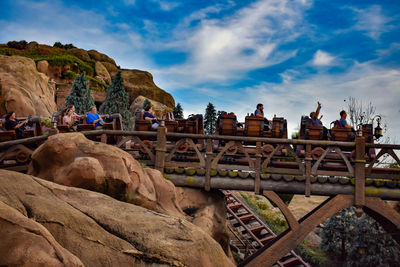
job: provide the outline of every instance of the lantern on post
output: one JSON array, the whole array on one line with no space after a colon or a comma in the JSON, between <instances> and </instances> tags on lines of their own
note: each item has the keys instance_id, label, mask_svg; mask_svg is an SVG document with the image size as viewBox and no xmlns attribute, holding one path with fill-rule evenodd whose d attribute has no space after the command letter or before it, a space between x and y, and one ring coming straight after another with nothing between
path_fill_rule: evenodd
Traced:
<instances>
[{"instance_id":1,"label":"lantern on post","mask_svg":"<svg viewBox=\"0 0 400 267\"><path fill-rule=\"evenodd\" d=\"M373 119L372 123L376 117L377 125L378 126L374 128L374 136L376 139L377 140L384 135L382 134L383 130L380 126L381 118L381 116L380 115L376 115Z\"/></svg>"}]
</instances>

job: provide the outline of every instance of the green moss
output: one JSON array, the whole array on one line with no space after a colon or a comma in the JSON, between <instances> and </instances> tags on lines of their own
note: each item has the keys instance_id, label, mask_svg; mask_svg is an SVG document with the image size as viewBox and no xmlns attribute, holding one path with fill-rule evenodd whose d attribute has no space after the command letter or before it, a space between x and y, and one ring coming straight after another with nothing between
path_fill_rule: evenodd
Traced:
<instances>
[{"instance_id":1,"label":"green moss","mask_svg":"<svg viewBox=\"0 0 400 267\"><path fill-rule=\"evenodd\" d=\"M185 169L185 173L188 175L192 175L191 176L195 174L196 174L196 170L195 169L191 169L187 168L189 169Z\"/></svg>"},{"instance_id":2,"label":"green moss","mask_svg":"<svg viewBox=\"0 0 400 267\"><path fill-rule=\"evenodd\" d=\"M233 171L229 171L228 175L230 175L228 176L234 178L238 176L238 172Z\"/></svg>"},{"instance_id":3,"label":"green moss","mask_svg":"<svg viewBox=\"0 0 400 267\"><path fill-rule=\"evenodd\" d=\"M108 88L108 85L105 83L90 76L86 76L87 80L94 82L104 87L104 88Z\"/></svg>"},{"instance_id":4,"label":"green moss","mask_svg":"<svg viewBox=\"0 0 400 267\"><path fill-rule=\"evenodd\" d=\"M164 172L163 176L165 179L170 180L171 177L165 173Z\"/></svg>"},{"instance_id":5,"label":"green moss","mask_svg":"<svg viewBox=\"0 0 400 267\"><path fill-rule=\"evenodd\" d=\"M202 176L204 176L206 172L206 170L204 169L197 169L196 171L197 175Z\"/></svg>"},{"instance_id":6,"label":"green moss","mask_svg":"<svg viewBox=\"0 0 400 267\"><path fill-rule=\"evenodd\" d=\"M216 176L218 172L216 171L218 170L211 170L210 172L210 176Z\"/></svg>"},{"instance_id":7,"label":"green moss","mask_svg":"<svg viewBox=\"0 0 400 267\"><path fill-rule=\"evenodd\" d=\"M305 240L297 247L300 253L300 254L305 261L309 263L313 266L320 266L326 263L327 263L328 259L325 251L318 246L318 245L307 240Z\"/></svg>"},{"instance_id":8,"label":"green moss","mask_svg":"<svg viewBox=\"0 0 400 267\"><path fill-rule=\"evenodd\" d=\"M165 169L164 167L164 172L168 174L172 174L174 172L174 168L170 167L166 167Z\"/></svg>"},{"instance_id":9,"label":"green moss","mask_svg":"<svg viewBox=\"0 0 400 267\"><path fill-rule=\"evenodd\" d=\"M185 171L185 169L183 168L177 168L179 167L175 168L175 172L179 174L183 174Z\"/></svg>"},{"instance_id":10,"label":"green moss","mask_svg":"<svg viewBox=\"0 0 400 267\"><path fill-rule=\"evenodd\" d=\"M261 179L267 180L268 179L272 176L269 174L262 173L261 175Z\"/></svg>"},{"instance_id":11,"label":"green moss","mask_svg":"<svg viewBox=\"0 0 400 267\"><path fill-rule=\"evenodd\" d=\"M186 180L188 183L189 184L193 184L195 180L194 179L193 177L189 176L186 178Z\"/></svg>"},{"instance_id":12,"label":"green moss","mask_svg":"<svg viewBox=\"0 0 400 267\"><path fill-rule=\"evenodd\" d=\"M58 65L60 66L77 64L78 68L82 71L84 71L89 74L93 74L94 73L94 69L93 65L91 65L72 55L59 55L39 56L35 56L32 58L35 62L36 63L40 61L45 60L49 62L49 64L54 65Z\"/></svg>"},{"instance_id":13,"label":"green moss","mask_svg":"<svg viewBox=\"0 0 400 267\"><path fill-rule=\"evenodd\" d=\"M365 190L365 194L369 196L376 196L380 194L385 192L385 190L383 189L379 189L371 187L366 187Z\"/></svg>"}]
</instances>

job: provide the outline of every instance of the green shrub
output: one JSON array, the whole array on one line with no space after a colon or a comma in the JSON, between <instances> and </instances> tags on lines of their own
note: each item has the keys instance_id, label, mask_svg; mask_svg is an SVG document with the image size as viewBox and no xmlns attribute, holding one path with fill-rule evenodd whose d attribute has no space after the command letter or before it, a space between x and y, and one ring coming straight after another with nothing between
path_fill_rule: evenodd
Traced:
<instances>
[{"instance_id":1,"label":"green shrub","mask_svg":"<svg viewBox=\"0 0 400 267\"><path fill-rule=\"evenodd\" d=\"M328 259L325 251L318 246L318 245L307 240L305 240L300 244L299 244L297 248L302 258L307 262L311 264L311 266L319 266L324 264L327 263Z\"/></svg>"},{"instance_id":2,"label":"green shrub","mask_svg":"<svg viewBox=\"0 0 400 267\"><path fill-rule=\"evenodd\" d=\"M71 65L75 63L77 64L80 70L90 74L94 73L94 67L83 61L72 55L64 54L66 55L55 55L57 56L52 55L39 57L35 57L34 59L35 63L42 60L47 60L50 64L54 65L58 65L62 66L67 65Z\"/></svg>"}]
</instances>

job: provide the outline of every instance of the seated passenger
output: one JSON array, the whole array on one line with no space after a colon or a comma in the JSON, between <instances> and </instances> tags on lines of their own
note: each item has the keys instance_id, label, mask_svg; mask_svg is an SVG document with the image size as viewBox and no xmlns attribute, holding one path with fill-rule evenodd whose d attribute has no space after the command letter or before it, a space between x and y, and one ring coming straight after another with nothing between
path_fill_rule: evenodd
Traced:
<instances>
[{"instance_id":1,"label":"seated passenger","mask_svg":"<svg viewBox=\"0 0 400 267\"><path fill-rule=\"evenodd\" d=\"M92 107L91 107L90 111L87 115L86 118L86 122L89 124L95 124L96 128L101 128L104 123L104 122L101 118L97 112L97 108L94 106Z\"/></svg>"},{"instance_id":2,"label":"seated passenger","mask_svg":"<svg viewBox=\"0 0 400 267\"><path fill-rule=\"evenodd\" d=\"M259 103L260 104L257 104L255 112L254 111L254 116L264 118L264 131L268 131L270 129L269 124L270 126L270 122L264 117L263 106L263 104Z\"/></svg>"},{"instance_id":3,"label":"seated passenger","mask_svg":"<svg viewBox=\"0 0 400 267\"><path fill-rule=\"evenodd\" d=\"M318 118L320 112L321 106L320 102L317 102L318 104L317 108L315 112L311 112L310 115L310 117L312 121L312 125L315 126L323 126L322 121L321 123L322 115Z\"/></svg>"},{"instance_id":4,"label":"seated passenger","mask_svg":"<svg viewBox=\"0 0 400 267\"><path fill-rule=\"evenodd\" d=\"M65 113L65 114L62 119L63 120L63 124L67 125L70 131L76 131L76 125L78 122L77 123L76 118L78 117L74 116L74 112L72 108L68 108Z\"/></svg>"},{"instance_id":5,"label":"seated passenger","mask_svg":"<svg viewBox=\"0 0 400 267\"><path fill-rule=\"evenodd\" d=\"M322 115L318 118L321 109L321 105L320 102L317 102L318 105L316 111L310 113L311 123L312 121L312 126L323 126L323 139L326 140L328 136L328 131L326 127L324 127L321 121L322 117L323 117Z\"/></svg>"},{"instance_id":6,"label":"seated passenger","mask_svg":"<svg viewBox=\"0 0 400 267\"><path fill-rule=\"evenodd\" d=\"M152 106L150 103L148 106L147 104L144 108L145 111L143 117L146 120L150 120L152 123L152 129L157 129L159 126L159 122L156 117L154 111L152 110Z\"/></svg>"},{"instance_id":7,"label":"seated passenger","mask_svg":"<svg viewBox=\"0 0 400 267\"><path fill-rule=\"evenodd\" d=\"M346 128L350 128L353 129L353 126L349 125L346 120L347 116L347 115L346 111L342 110L340 113L341 119L340 117L339 123L340 127Z\"/></svg>"},{"instance_id":8,"label":"seated passenger","mask_svg":"<svg viewBox=\"0 0 400 267\"><path fill-rule=\"evenodd\" d=\"M28 119L21 121L21 122L16 119L16 115L15 112L12 111L8 113L5 118L6 119L5 126L6 130L14 130L16 133L18 139L19 139L23 138L25 127L28 122Z\"/></svg>"}]
</instances>

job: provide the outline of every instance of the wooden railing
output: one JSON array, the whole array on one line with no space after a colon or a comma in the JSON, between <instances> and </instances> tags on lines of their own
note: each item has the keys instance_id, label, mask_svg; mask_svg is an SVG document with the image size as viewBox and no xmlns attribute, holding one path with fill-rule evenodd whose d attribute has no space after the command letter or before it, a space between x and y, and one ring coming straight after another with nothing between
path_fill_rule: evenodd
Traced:
<instances>
[{"instance_id":1,"label":"wooden railing","mask_svg":"<svg viewBox=\"0 0 400 267\"><path fill-rule=\"evenodd\" d=\"M81 132L90 139L105 142L113 140L114 145L125 150L135 158L160 171L175 184L180 186L203 187L206 191L212 188L225 189L252 190L257 193L268 190L285 193L305 194L307 196L314 194L323 195L354 194L357 206L362 206L365 201L365 196L378 196L384 199L400 199L400 170L385 168L376 166L385 154L392 156L395 161L400 163L396 153L400 149L400 145L366 144L363 137L357 137L355 142L340 142L231 136L186 134L178 133L167 133L165 127L159 127L158 132L99 130ZM42 142L48 137L41 136L30 138L0 143L0 152L19 144L28 145L35 142Z\"/></svg>"}]
</instances>

